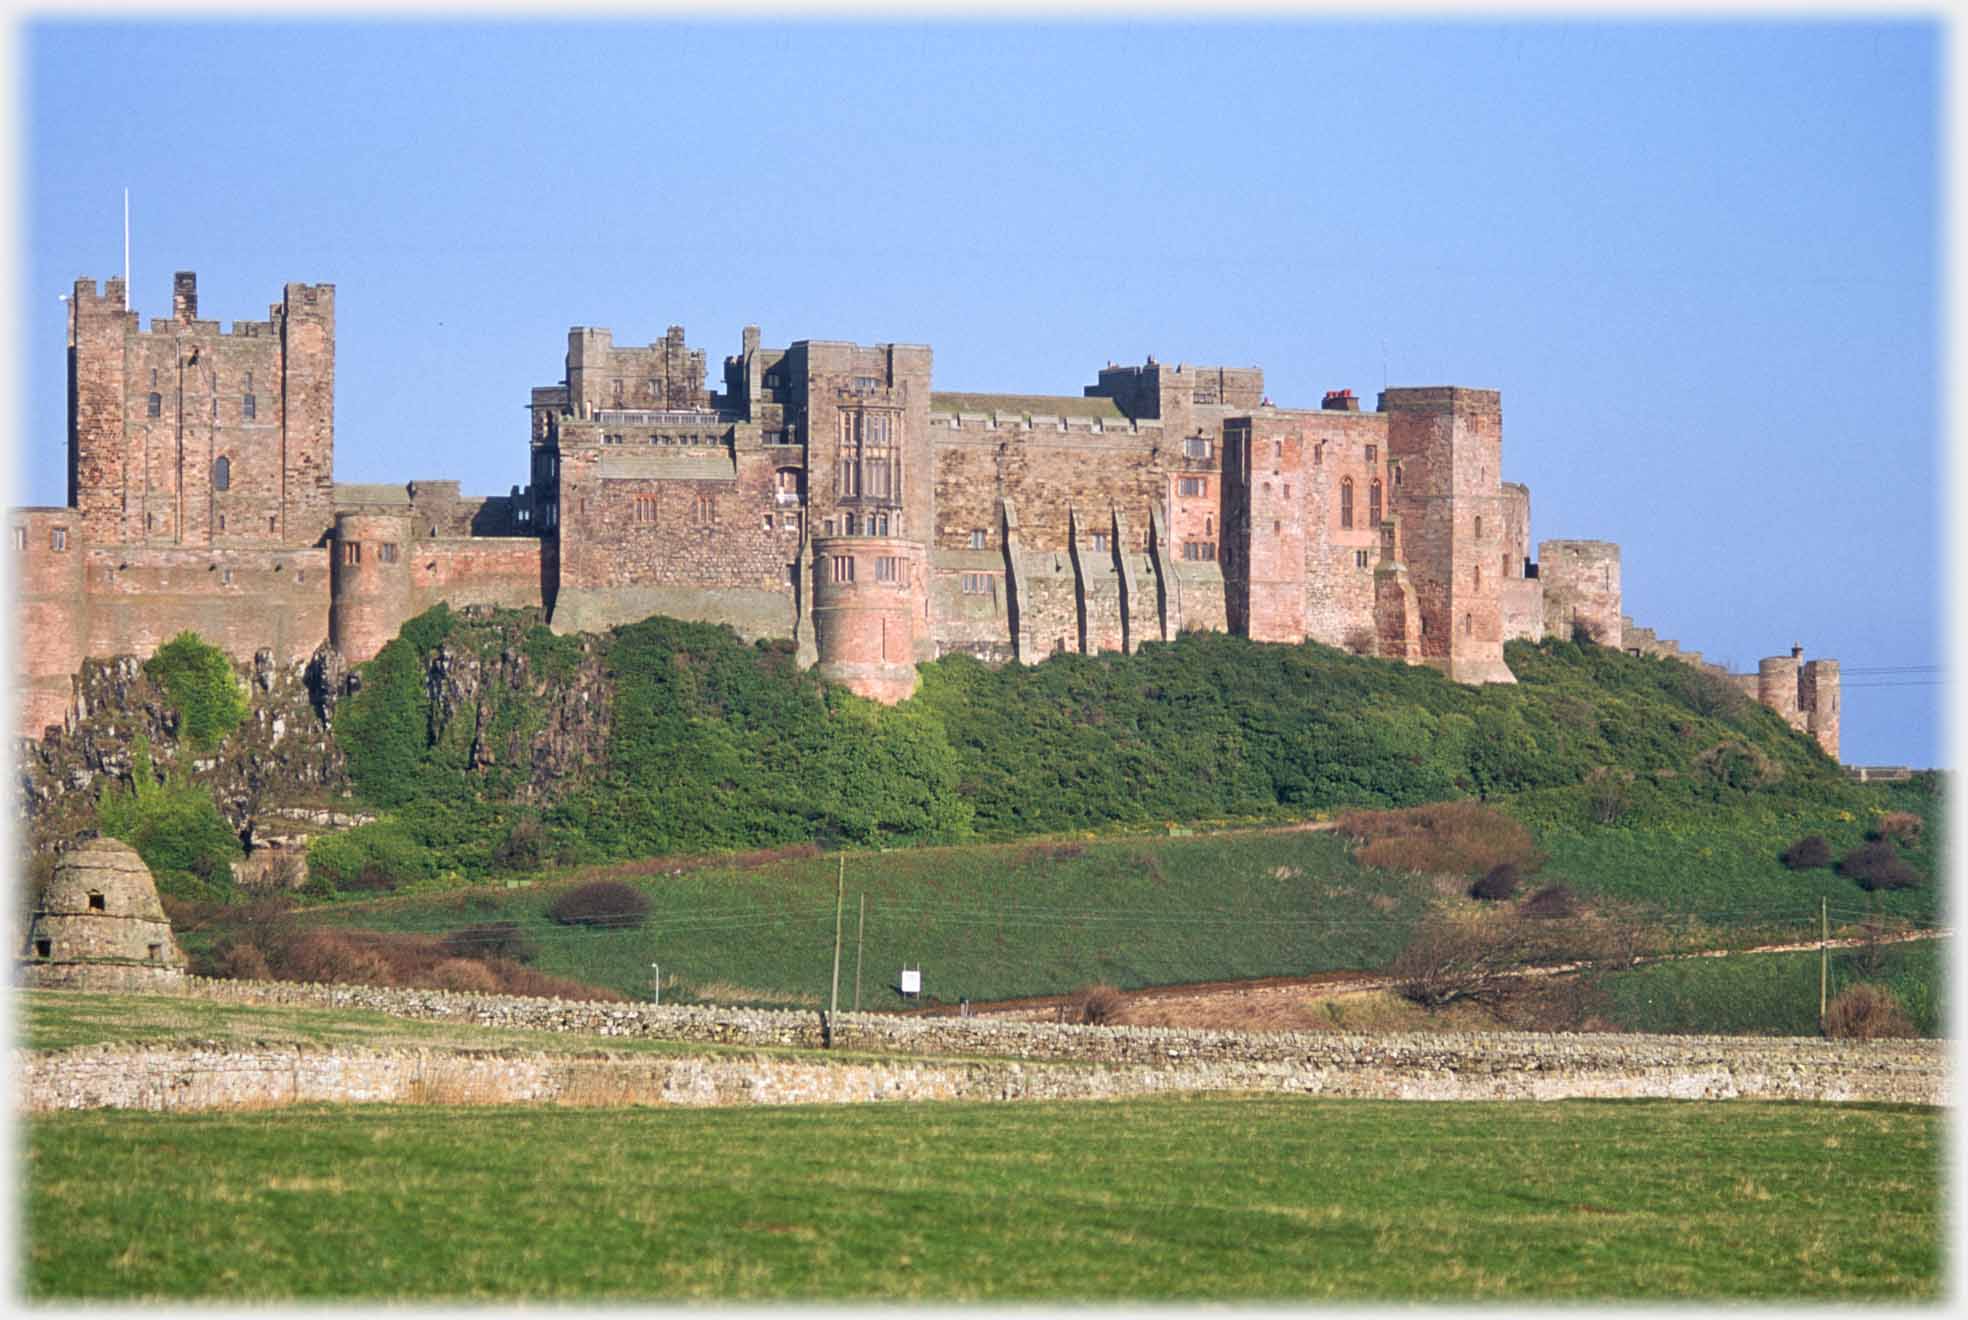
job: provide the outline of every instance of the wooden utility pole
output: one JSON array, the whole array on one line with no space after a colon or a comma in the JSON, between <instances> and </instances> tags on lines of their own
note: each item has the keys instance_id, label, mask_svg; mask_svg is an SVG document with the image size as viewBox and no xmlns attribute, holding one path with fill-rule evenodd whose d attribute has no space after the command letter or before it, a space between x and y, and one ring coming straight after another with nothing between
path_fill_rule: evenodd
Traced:
<instances>
[{"instance_id":1,"label":"wooden utility pole","mask_svg":"<svg viewBox=\"0 0 1968 1320\"><path fill-rule=\"evenodd\" d=\"M860 1001L863 939L865 928L865 890L859 894L859 914L857 928L857 954L853 1008L858 1014L860 1007Z\"/></svg>"},{"instance_id":2,"label":"wooden utility pole","mask_svg":"<svg viewBox=\"0 0 1968 1320\"><path fill-rule=\"evenodd\" d=\"M842 946L844 894L844 875L845 857L843 852L840 858L839 876L837 883L836 936L829 1014L830 1024L837 1012L838 986Z\"/></svg>"},{"instance_id":3,"label":"wooden utility pole","mask_svg":"<svg viewBox=\"0 0 1968 1320\"><path fill-rule=\"evenodd\" d=\"M1821 896L1821 973L1819 1023L1822 1032L1827 1017L1828 969L1828 915L1827 900Z\"/></svg>"}]
</instances>

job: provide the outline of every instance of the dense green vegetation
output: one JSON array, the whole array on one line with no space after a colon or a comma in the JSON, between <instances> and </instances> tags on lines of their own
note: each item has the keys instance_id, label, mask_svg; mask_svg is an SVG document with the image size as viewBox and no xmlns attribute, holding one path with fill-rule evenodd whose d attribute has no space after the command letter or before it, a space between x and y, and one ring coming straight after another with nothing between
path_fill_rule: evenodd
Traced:
<instances>
[{"instance_id":1,"label":"dense green vegetation","mask_svg":"<svg viewBox=\"0 0 1968 1320\"><path fill-rule=\"evenodd\" d=\"M160 782L153 771L147 741L140 737L134 742L130 787L107 786L97 800L97 823L102 833L132 845L148 865L161 893L183 899L223 899L233 891L230 863L241 856L240 840L217 810L209 792L177 770Z\"/></svg>"},{"instance_id":2,"label":"dense green vegetation","mask_svg":"<svg viewBox=\"0 0 1968 1320\"><path fill-rule=\"evenodd\" d=\"M248 711L247 699L224 652L186 630L159 648L144 664L145 673L162 688L178 719L177 734L196 750L209 751L242 722Z\"/></svg>"},{"instance_id":3,"label":"dense green vegetation","mask_svg":"<svg viewBox=\"0 0 1968 1320\"><path fill-rule=\"evenodd\" d=\"M1814 746L1728 684L1684 665L1560 641L1507 648L1519 685L1468 688L1429 670L1357 658L1323 645L1269 646L1218 633L1196 633L1128 655L1055 656L1036 666L992 669L959 655L923 667L919 695L894 709L864 701L799 670L787 644L742 645L727 629L657 618L616 630L600 641L615 712L606 759L535 807L517 799L517 767L471 763L477 724L439 718L423 675L437 646L491 660L511 646L515 620L463 621L441 607L413 620L364 670L362 688L338 713L336 733L362 795L397 818L324 846L323 884L348 889L365 867L397 887L561 864L800 843L907 844L1153 827L1168 822L1288 819L1345 806L1396 806L1463 796L1520 799L1529 822L1556 831L1750 814L1773 820L1845 810L1857 822L1869 803ZM578 666L580 643L533 626L521 643L540 674L560 682ZM489 738L536 728L545 705L532 692L491 691Z\"/></svg>"},{"instance_id":4,"label":"dense green vegetation","mask_svg":"<svg viewBox=\"0 0 1968 1320\"><path fill-rule=\"evenodd\" d=\"M1059 1103L891 1105L690 1111L360 1107L182 1115L105 1111L33 1117L24 1124L22 1277L29 1299L519 1299L1272 1300L1939 1299L1942 1285L1942 1110L1868 1105L1637 1102L1421 1103L1258 1096Z\"/></svg>"}]
</instances>

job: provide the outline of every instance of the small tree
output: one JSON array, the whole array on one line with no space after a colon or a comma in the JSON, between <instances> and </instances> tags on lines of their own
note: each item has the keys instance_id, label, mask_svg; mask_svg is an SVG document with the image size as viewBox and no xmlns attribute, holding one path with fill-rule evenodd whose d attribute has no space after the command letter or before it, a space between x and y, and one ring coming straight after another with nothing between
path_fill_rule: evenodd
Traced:
<instances>
[{"instance_id":1,"label":"small tree","mask_svg":"<svg viewBox=\"0 0 1968 1320\"><path fill-rule=\"evenodd\" d=\"M1509 916L1478 922L1462 922L1438 916L1424 921L1390 967L1397 993L1430 1011L1458 1002L1473 1002L1494 1009L1521 991L1527 949L1521 924Z\"/></svg>"},{"instance_id":2,"label":"small tree","mask_svg":"<svg viewBox=\"0 0 1968 1320\"><path fill-rule=\"evenodd\" d=\"M194 633L186 630L158 649L144 665L145 673L162 688L179 718L179 733L189 744L201 750L210 750L243 721L249 706L228 657L220 650L204 642Z\"/></svg>"},{"instance_id":3,"label":"small tree","mask_svg":"<svg viewBox=\"0 0 1968 1320\"><path fill-rule=\"evenodd\" d=\"M1808 835L1796 841L1780 855L1780 860L1785 867L1794 871L1825 867L1832 863L1833 855L1827 841L1821 835Z\"/></svg>"}]
</instances>

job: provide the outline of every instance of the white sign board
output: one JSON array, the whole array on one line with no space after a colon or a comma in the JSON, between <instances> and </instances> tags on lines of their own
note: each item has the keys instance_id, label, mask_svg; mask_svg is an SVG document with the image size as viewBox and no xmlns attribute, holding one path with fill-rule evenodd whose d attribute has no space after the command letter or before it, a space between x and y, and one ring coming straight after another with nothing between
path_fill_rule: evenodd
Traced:
<instances>
[{"instance_id":1,"label":"white sign board","mask_svg":"<svg viewBox=\"0 0 1968 1320\"><path fill-rule=\"evenodd\" d=\"M921 991L921 974L920 969L902 969L901 974L901 992L906 995L919 995Z\"/></svg>"}]
</instances>

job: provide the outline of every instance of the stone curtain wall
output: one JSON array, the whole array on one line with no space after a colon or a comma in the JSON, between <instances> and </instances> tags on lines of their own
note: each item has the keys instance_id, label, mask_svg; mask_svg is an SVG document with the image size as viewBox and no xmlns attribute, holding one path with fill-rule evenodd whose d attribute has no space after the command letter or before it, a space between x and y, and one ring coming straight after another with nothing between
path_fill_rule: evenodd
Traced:
<instances>
[{"instance_id":1,"label":"stone curtain wall","mask_svg":"<svg viewBox=\"0 0 1968 1320\"><path fill-rule=\"evenodd\" d=\"M95 1048L20 1057L23 1102L31 1109L120 1104L154 1107L288 1102L296 1099L391 1100L480 1095L486 1102L555 1100L698 1104L956 1098L1070 1098L1204 1090L1258 1090L1397 1099L1734 1098L1946 1104L1944 1041L1833 1042L1810 1039L1509 1033L1381 1036L1065 1026L975 1019L840 1015L832 1031L835 1050L897 1059L761 1057L689 1059L577 1056L553 1058L498 1051ZM818 1013L576 1002L430 991L189 979L187 993L214 1000L378 1011L419 1020L757 1048L817 1049L825 1043Z\"/></svg>"}]
</instances>

